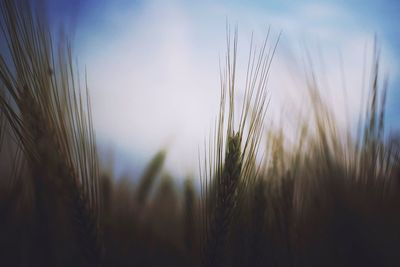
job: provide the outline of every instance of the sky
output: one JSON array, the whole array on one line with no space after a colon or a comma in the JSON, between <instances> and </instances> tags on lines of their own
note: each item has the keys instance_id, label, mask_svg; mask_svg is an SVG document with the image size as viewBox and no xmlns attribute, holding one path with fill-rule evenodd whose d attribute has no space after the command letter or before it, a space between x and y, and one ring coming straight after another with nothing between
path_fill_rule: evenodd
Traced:
<instances>
[{"instance_id":1,"label":"sky","mask_svg":"<svg viewBox=\"0 0 400 267\"><path fill-rule=\"evenodd\" d=\"M75 55L80 65L86 67L97 136L102 150L111 152L120 172L138 172L159 149L166 148L168 152L166 168L180 178L197 172L198 153L210 131L218 111L219 91L219 64L225 53L226 24L237 25L239 33L238 60L239 85L244 76L251 35L254 34L254 42L260 45L270 26L270 45L274 44L280 32L282 33L272 66L269 84L270 105L267 119L280 123L285 122L289 124L295 122L296 114L307 111L304 74L306 54L310 53L315 71L323 89L322 95L333 105L339 121L352 125L356 122L362 99L362 74L371 57L374 35L378 39L382 52L381 59L382 71L389 75L388 107L386 117L389 131L400 129L400 65L400 3L396 1L297 1L279 0L269 1L207 0L203 1L163 0L58 0L49 2L48 9L50 20L55 29L63 23L72 34ZM244 93L238 90L238 102Z\"/></svg>"}]
</instances>

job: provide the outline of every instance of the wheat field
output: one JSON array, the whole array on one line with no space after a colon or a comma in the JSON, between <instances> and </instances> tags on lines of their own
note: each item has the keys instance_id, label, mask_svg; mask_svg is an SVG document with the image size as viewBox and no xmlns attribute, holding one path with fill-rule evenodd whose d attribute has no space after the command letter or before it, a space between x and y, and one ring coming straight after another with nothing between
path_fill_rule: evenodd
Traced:
<instances>
[{"instance_id":1,"label":"wheat field","mask_svg":"<svg viewBox=\"0 0 400 267\"><path fill-rule=\"evenodd\" d=\"M312 117L299 120L294 142L287 142L283 129L266 125L265 117L268 112L268 77L279 39L266 38L259 48L251 45L244 87L246 91L242 107L235 105L238 31L227 26L226 52L221 69L220 106L215 125L207 139L205 154L199 156L199 177L189 177L182 188L176 186L176 180L162 169L169 150L157 151L141 176L117 180L107 168L100 163L92 118L89 87L76 69L73 52L67 34L57 38L52 35L48 22L24 0L12 1L0 0L2 36L8 51L2 52L0 60L0 266L7 266L251 266L400 266L400 140L394 135L386 134L384 121L387 84L381 75L379 48L372 55L373 67L369 75L369 91L355 131L340 128L334 115L319 94L319 86L311 70L307 78L309 97L312 104Z\"/></svg>"}]
</instances>

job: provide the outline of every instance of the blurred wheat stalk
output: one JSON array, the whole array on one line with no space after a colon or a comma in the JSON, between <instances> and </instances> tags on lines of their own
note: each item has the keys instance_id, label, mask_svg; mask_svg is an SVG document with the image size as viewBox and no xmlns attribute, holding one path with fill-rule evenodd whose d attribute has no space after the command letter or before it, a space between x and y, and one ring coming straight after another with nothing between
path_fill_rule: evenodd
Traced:
<instances>
[{"instance_id":1,"label":"blurred wheat stalk","mask_svg":"<svg viewBox=\"0 0 400 267\"><path fill-rule=\"evenodd\" d=\"M57 43L51 36L48 22L40 11L33 12L27 1L1 1L2 20L1 24L10 57L0 56L0 78L2 90L0 101L2 112L6 118L10 133L16 140L16 144L23 152L28 165L33 186L36 232L43 245L43 252L38 248L38 256L45 266L58 263L52 261L52 242L60 233L57 228L58 223L66 225L75 237L75 244L80 248L77 252L85 263L91 266L95 265L100 261L101 246L100 239L99 214L101 203L98 174L98 162L90 110L90 100L88 95L82 96L79 80L73 66L71 50L66 38L60 38Z\"/></svg>"}]
</instances>

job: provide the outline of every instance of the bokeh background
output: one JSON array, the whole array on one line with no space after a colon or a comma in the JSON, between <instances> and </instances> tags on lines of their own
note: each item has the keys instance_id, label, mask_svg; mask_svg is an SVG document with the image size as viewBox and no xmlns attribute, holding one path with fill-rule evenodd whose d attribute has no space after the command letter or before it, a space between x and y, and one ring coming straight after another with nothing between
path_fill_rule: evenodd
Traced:
<instances>
[{"instance_id":1,"label":"bokeh background","mask_svg":"<svg viewBox=\"0 0 400 267\"><path fill-rule=\"evenodd\" d=\"M395 1L207 1L119 0L115 1L95 0L58 0L49 2L47 13L56 32L62 24L72 36L75 55L81 72L86 68L92 100L92 106L96 132L103 158L112 159L117 177L125 173L140 174L145 165L159 149L166 148L168 152L166 167L175 177L183 177L198 172L198 154L212 127L218 109L219 89L219 63L225 52L226 23L239 26L239 82L244 73L252 32L256 43L260 43L271 27L271 40L275 40L282 33L271 71L269 86L271 100L267 120L281 125L288 124L286 134L290 136L290 126L297 119L294 115L307 113L304 73L309 67L308 54L312 59L312 67L321 83L322 93L335 111L340 122L353 127L357 121L361 102L364 97L363 86L370 81L363 79L363 74L369 77L371 53L375 35L381 49L381 70L389 76L389 89L387 101L386 125L388 132L399 129L400 99L400 74L399 70L400 54L400 3ZM242 94L238 92L239 103Z\"/></svg>"}]
</instances>

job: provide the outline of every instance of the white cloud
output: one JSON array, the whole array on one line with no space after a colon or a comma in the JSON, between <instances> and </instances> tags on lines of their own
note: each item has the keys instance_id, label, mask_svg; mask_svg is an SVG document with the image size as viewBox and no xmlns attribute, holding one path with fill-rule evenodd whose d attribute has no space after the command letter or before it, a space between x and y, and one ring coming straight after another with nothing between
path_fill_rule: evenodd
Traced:
<instances>
[{"instance_id":1,"label":"white cloud","mask_svg":"<svg viewBox=\"0 0 400 267\"><path fill-rule=\"evenodd\" d=\"M299 55L304 54L304 48L300 44L305 40L316 61L320 55L316 47L320 46L325 64L318 67L317 73L331 89L329 94L336 107L338 116L344 118L343 102L343 93L336 88L342 88L339 55L340 50L342 54L350 113L355 113L359 107L363 50L364 43L370 36L356 30L357 22L351 20L347 13L340 9L328 6L315 5L293 10L286 13L276 13L272 10L264 10L226 5L209 2L205 5L190 6L180 1L147 0L138 15L125 10L121 17L114 11L110 16L110 21L117 29L110 39L110 32L103 33L99 32L92 37L88 35L82 42L86 43L80 51L88 68L96 130L103 139L111 139L127 150L149 157L162 147L168 146L170 152L167 163L169 169L181 177L192 171L197 171L197 150L207 136L218 110L219 84L218 55L224 53L225 29L225 20L227 16L233 23L238 22L240 31L239 56L245 63L251 31L255 31L258 40L262 40L269 24L274 30L274 38L279 29L283 29L284 35L273 64L270 83L271 93L271 101L270 112L275 119L281 114L282 106L291 107L293 103L304 103L305 90L298 85L303 84L302 66L299 62ZM349 19L350 28L339 28L328 21ZM242 73L246 70L239 68Z\"/></svg>"}]
</instances>

